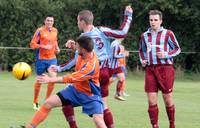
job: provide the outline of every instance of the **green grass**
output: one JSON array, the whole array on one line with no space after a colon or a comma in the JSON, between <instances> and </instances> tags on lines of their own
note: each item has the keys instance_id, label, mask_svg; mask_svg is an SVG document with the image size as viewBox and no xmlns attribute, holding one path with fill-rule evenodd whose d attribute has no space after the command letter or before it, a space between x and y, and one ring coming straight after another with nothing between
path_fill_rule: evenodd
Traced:
<instances>
[{"instance_id":1,"label":"green grass","mask_svg":"<svg viewBox=\"0 0 200 128\"><path fill-rule=\"evenodd\" d=\"M11 126L16 126L30 121L34 113L32 108L33 90L33 85L35 80L35 76L33 75L25 81L21 81L17 80L13 77L11 73L7 72L0 72L0 128L8 128ZM116 128L150 128L150 125L147 110L148 105L147 104L146 94L144 93L143 88L144 83L143 80L143 74L133 74L128 76L127 81L127 92L132 96L127 97L127 101L123 102L118 101L113 98L114 94L115 87L115 83L112 84L110 91L110 96L108 99L110 108L113 113ZM174 99L176 104L176 122L177 128L200 128L200 83L199 76L195 76L197 79L191 79L195 77L182 76L176 80L175 83ZM65 120L60 108L57 108L52 111L49 116L38 128L61 128L68 127ZM81 107L75 109L76 118L78 123L79 127L84 128L93 128L94 125L91 119L86 115L81 113ZM159 92L159 124L161 128L168 128L168 122L163 102ZM46 89L46 84L42 88L40 98L40 103L44 102L44 98ZM55 93L65 87L65 86L61 84L56 86L54 93Z\"/></svg>"}]
</instances>

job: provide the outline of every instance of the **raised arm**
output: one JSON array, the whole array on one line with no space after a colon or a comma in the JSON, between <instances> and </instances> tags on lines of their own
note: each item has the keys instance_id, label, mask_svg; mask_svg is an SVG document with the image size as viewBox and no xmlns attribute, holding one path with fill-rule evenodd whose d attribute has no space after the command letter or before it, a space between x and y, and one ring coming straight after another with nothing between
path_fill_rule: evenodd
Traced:
<instances>
[{"instance_id":1,"label":"raised arm","mask_svg":"<svg viewBox=\"0 0 200 128\"><path fill-rule=\"evenodd\" d=\"M132 10L131 6L126 6L124 14L124 20L120 27L120 28L115 30L107 27L100 27L100 29L107 37L112 38L124 38L126 37L132 21L132 17L133 9Z\"/></svg>"}]
</instances>

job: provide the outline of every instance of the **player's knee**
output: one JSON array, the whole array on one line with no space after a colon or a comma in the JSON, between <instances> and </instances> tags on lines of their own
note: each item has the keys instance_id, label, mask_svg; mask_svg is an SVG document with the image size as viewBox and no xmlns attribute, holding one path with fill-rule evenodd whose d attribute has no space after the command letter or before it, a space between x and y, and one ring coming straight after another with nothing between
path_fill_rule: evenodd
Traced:
<instances>
[{"instance_id":1,"label":"player's knee","mask_svg":"<svg viewBox=\"0 0 200 128\"><path fill-rule=\"evenodd\" d=\"M54 108L53 107L49 101L47 100L49 99L47 99L44 104L43 106L45 106L45 108L50 109Z\"/></svg>"},{"instance_id":2,"label":"player's knee","mask_svg":"<svg viewBox=\"0 0 200 128\"><path fill-rule=\"evenodd\" d=\"M125 77L123 77L119 78L120 83L121 82L124 82L125 81Z\"/></svg>"},{"instance_id":3,"label":"player's knee","mask_svg":"<svg viewBox=\"0 0 200 128\"><path fill-rule=\"evenodd\" d=\"M97 114L93 115L93 119L97 128L106 128L106 127L105 123L103 119L103 115L102 114L100 115L101 114L95 115Z\"/></svg>"}]
</instances>

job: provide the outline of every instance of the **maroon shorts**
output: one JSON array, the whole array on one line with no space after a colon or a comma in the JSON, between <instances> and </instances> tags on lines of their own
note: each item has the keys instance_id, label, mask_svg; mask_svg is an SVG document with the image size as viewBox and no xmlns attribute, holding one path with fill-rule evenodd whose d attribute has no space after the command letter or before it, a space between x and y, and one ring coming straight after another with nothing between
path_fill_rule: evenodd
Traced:
<instances>
[{"instance_id":1,"label":"maroon shorts","mask_svg":"<svg viewBox=\"0 0 200 128\"><path fill-rule=\"evenodd\" d=\"M158 92L158 90L160 90L164 93L169 93L173 91L174 75L174 70L173 65L152 65L154 66L150 66L146 67L145 72L145 90L147 93L150 92Z\"/></svg>"},{"instance_id":2,"label":"maroon shorts","mask_svg":"<svg viewBox=\"0 0 200 128\"><path fill-rule=\"evenodd\" d=\"M116 74L123 73L122 67L117 67L119 68L111 69L110 69L112 74Z\"/></svg>"},{"instance_id":3,"label":"maroon shorts","mask_svg":"<svg viewBox=\"0 0 200 128\"><path fill-rule=\"evenodd\" d=\"M105 67L106 68L101 68L100 70L100 74L99 79L100 83L101 93L102 97L107 97L109 94L109 88L108 90L109 83L109 79L111 75L111 72L109 68Z\"/></svg>"}]
</instances>

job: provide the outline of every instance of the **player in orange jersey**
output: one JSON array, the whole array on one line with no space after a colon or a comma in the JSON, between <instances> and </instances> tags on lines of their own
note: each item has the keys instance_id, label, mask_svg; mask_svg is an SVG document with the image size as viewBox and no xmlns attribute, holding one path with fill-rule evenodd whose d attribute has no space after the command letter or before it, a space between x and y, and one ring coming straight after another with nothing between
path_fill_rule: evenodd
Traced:
<instances>
[{"instance_id":1,"label":"player in orange jersey","mask_svg":"<svg viewBox=\"0 0 200 128\"><path fill-rule=\"evenodd\" d=\"M57 65L57 63L56 54L60 52L60 50L58 46L57 37L57 33L58 33L57 29L53 27L54 21L54 17L50 15L49 16L48 15L44 21L44 23L45 25L37 29L31 41L30 46L31 48L36 49L36 72L37 76L38 76L42 74L47 70L49 74L49 76L56 76L57 74L56 72L52 72L47 69L52 65ZM35 110L39 109L38 100L39 95L40 91L41 85L37 80L34 86L34 94L33 109L35 109ZM54 88L54 83L50 82L52 83L48 83L48 85L46 93L46 99L50 96Z\"/></svg>"},{"instance_id":2,"label":"player in orange jersey","mask_svg":"<svg viewBox=\"0 0 200 128\"><path fill-rule=\"evenodd\" d=\"M49 97L41 107L35 114L32 119L32 121L25 126L22 127L27 128L36 128L41 122L45 120L52 108L64 106L68 105L72 105L73 107L82 106L82 111L86 114L93 118L93 120L97 128L106 128L106 126L103 117L103 104L101 96L99 81L99 62L97 57L94 51L93 50L93 43L91 38L85 36L81 36L83 37L78 38L76 45L79 54L75 68L75 72L70 75L66 76L56 77L57 76L51 77L44 75L38 76L37 79L39 83L47 83L51 82L64 83L72 83L69 85L64 89L60 91L55 95Z\"/></svg>"},{"instance_id":3,"label":"player in orange jersey","mask_svg":"<svg viewBox=\"0 0 200 128\"><path fill-rule=\"evenodd\" d=\"M125 77L127 73L126 64L126 57L128 57L129 55L129 51L125 50L125 48L121 43L119 46L121 50L121 53L126 55L125 56L125 57L121 58L117 61L119 61L120 68L121 67ZM122 96L125 96L126 97L130 95L126 93L125 90L126 87L125 80L121 88L121 90Z\"/></svg>"}]
</instances>

